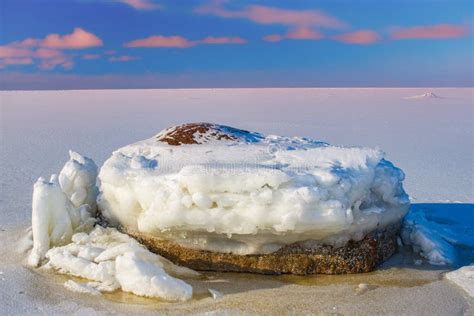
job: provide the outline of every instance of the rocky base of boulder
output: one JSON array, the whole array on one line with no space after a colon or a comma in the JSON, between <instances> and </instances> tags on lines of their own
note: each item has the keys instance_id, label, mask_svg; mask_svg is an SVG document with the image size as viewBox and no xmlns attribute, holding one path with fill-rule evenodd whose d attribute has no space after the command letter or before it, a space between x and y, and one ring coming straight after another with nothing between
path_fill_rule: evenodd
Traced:
<instances>
[{"instance_id":1,"label":"rocky base of boulder","mask_svg":"<svg viewBox=\"0 0 474 316\"><path fill-rule=\"evenodd\" d=\"M175 263L195 270L206 271L233 272L245 272L267 274L295 274L299 275L314 274L341 274L360 273L373 271L378 265L395 253L397 246L397 238L401 224L396 224L381 230L374 231L368 234L360 241L349 241L345 246L337 248L330 246L321 246L309 249L300 242L288 245L271 254L239 255L228 253L222 253L186 248L175 243L142 233L121 228L124 232L132 236L145 245L149 250L165 257Z\"/></svg>"}]
</instances>

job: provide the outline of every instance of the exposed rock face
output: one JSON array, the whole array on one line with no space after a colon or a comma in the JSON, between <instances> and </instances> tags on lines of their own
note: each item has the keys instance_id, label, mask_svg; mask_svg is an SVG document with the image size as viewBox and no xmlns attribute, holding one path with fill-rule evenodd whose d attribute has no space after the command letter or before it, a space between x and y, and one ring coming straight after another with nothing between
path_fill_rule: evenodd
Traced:
<instances>
[{"instance_id":1,"label":"exposed rock face","mask_svg":"<svg viewBox=\"0 0 474 316\"><path fill-rule=\"evenodd\" d=\"M238 255L230 253L220 253L186 248L166 240L162 240L153 236L121 228L125 232L134 237L146 246L149 250L165 257L177 264L188 267L195 270L229 272L246 272L266 274L295 274L299 275L314 274L340 274L361 273L373 271L375 267L393 255L397 248L397 238L400 225L396 224L382 231L374 231L358 242L350 241L345 246L337 248L330 246L321 246L314 249L308 248L302 243L296 243L288 245L273 253L260 255Z\"/></svg>"},{"instance_id":2,"label":"exposed rock face","mask_svg":"<svg viewBox=\"0 0 474 316\"><path fill-rule=\"evenodd\" d=\"M163 142L175 146L186 144L201 144L213 141L224 141L247 142L254 142L264 138L259 134L227 126L209 123L189 123L169 128L157 135L156 138L159 142Z\"/></svg>"}]
</instances>

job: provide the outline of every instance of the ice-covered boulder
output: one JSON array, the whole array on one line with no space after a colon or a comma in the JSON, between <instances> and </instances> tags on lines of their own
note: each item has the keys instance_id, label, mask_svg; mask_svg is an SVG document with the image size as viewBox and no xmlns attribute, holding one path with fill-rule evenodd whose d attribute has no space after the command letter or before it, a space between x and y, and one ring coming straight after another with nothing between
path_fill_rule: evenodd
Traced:
<instances>
[{"instance_id":1,"label":"ice-covered boulder","mask_svg":"<svg viewBox=\"0 0 474 316\"><path fill-rule=\"evenodd\" d=\"M402 186L403 172L385 159L381 151L369 148L339 147L305 138L293 137L267 136L220 125L205 123L195 123L176 126L163 131L154 137L119 149L105 162L99 173L100 192L98 203L102 215L112 224L139 238L152 248L177 262L199 269L232 270L237 271L311 273L334 273L368 271L394 252L399 225L409 206L409 199ZM329 258L341 261L336 266ZM276 268L275 261L284 262Z\"/></svg>"}]
</instances>

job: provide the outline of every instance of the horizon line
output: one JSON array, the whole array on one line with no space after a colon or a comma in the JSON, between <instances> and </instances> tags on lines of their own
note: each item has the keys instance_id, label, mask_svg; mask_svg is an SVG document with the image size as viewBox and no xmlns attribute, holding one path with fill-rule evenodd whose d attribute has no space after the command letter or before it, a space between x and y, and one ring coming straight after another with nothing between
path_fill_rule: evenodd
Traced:
<instances>
[{"instance_id":1,"label":"horizon line","mask_svg":"<svg viewBox=\"0 0 474 316\"><path fill-rule=\"evenodd\" d=\"M0 88L0 92L25 92L70 91L87 91L110 90L216 90L239 89L311 89L454 89L452 88L461 89L473 89L474 86L421 86L417 87L409 86L271 86L269 87L264 86L260 87L164 87L142 88L106 88L108 87L100 88L75 88L53 89L48 88L32 89L6 89Z\"/></svg>"}]
</instances>

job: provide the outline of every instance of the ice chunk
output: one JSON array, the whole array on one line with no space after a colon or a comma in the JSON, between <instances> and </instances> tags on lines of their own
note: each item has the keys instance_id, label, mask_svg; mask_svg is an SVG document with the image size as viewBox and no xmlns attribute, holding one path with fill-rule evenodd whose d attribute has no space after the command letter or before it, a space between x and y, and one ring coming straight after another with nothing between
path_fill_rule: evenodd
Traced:
<instances>
[{"instance_id":1,"label":"ice chunk","mask_svg":"<svg viewBox=\"0 0 474 316\"><path fill-rule=\"evenodd\" d=\"M96 181L98 169L93 160L71 150L69 151L70 159L64 166L59 175L59 183L61 188L76 208L84 204L90 205L91 210L95 212L96 204L96 200L98 192L96 184Z\"/></svg>"},{"instance_id":2,"label":"ice chunk","mask_svg":"<svg viewBox=\"0 0 474 316\"><path fill-rule=\"evenodd\" d=\"M89 283L79 283L72 280L69 280L64 283L64 287L69 290L75 292L86 294L95 295L101 295L101 292L96 289L88 284Z\"/></svg>"},{"instance_id":3,"label":"ice chunk","mask_svg":"<svg viewBox=\"0 0 474 316\"><path fill-rule=\"evenodd\" d=\"M32 209L33 248L29 257L29 264L36 267L44 257L50 247L63 245L69 243L74 232L90 231L95 222L93 215L96 205L97 188L95 184L97 175L97 167L93 161L75 152L70 151L70 159L63 168L59 176L53 175L49 182L42 178L38 179L34 186Z\"/></svg>"},{"instance_id":4,"label":"ice chunk","mask_svg":"<svg viewBox=\"0 0 474 316\"><path fill-rule=\"evenodd\" d=\"M188 284L181 280L173 278L166 273L163 268L154 263L142 259L134 253L128 252L116 258L116 277L121 286L122 290L142 296L155 297L160 297L166 300L183 301L190 299L192 296L192 287Z\"/></svg>"},{"instance_id":5,"label":"ice chunk","mask_svg":"<svg viewBox=\"0 0 474 316\"><path fill-rule=\"evenodd\" d=\"M225 296L222 293L214 289L209 288L208 290L212 296L214 300L217 300L222 298Z\"/></svg>"},{"instance_id":6,"label":"ice chunk","mask_svg":"<svg viewBox=\"0 0 474 316\"><path fill-rule=\"evenodd\" d=\"M46 258L49 260L46 266L60 273L81 277L93 281L84 284L70 283L66 285L69 289L78 291L105 292L110 292L120 288L125 291L131 292L137 295L162 298L166 300L176 300L183 301L192 297L192 287L185 282L170 276L173 275L183 277L195 277L201 274L187 268L177 266L166 259L149 251L143 246L130 237L119 232L114 228L104 228L97 226L89 234L83 233L77 233L72 238L72 243L64 246L51 248L46 254Z\"/></svg>"},{"instance_id":7,"label":"ice chunk","mask_svg":"<svg viewBox=\"0 0 474 316\"><path fill-rule=\"evenodd\" d=\"M73 208L70 201L61 189L56 177L52 177L50 183L42 178L38 179L34 186L32 209L33 248L30 255L29 260L29 265L37 266L48 250L50 246L66 244L70 241L73 231L73 229L69 212Z\"/></svg>"},{"instance_id":8,"label":"ice chunk","mask_svg":"<svg viewBox=\"0 0 474 316\"><path fill-rule=\"evenodd\" d=\"M454 264L457 256L454 248L446 238L445 240L446 228L428 220L423 209L412 209L405 218L403 224L401 234L404 244L411 246L415 252L426 258L431 264L438 265Z\"/></svg>"}]
</instances>

